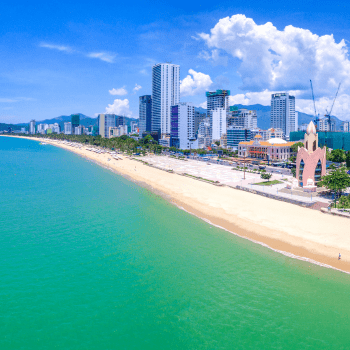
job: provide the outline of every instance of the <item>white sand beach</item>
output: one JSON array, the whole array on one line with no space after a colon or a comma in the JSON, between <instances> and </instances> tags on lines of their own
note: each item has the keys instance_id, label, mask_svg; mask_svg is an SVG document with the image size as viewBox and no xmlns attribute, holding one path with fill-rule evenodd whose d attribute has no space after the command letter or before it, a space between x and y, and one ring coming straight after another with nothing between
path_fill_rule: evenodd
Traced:
<instances>
[{"instance_id":1,"label":"white sand beach","mask_svg":"<svg viewBox=\"0 0 350 350\"><path fill-rule=\"evenodd\" d=\"M245 192L225 186L219 187L187 177L153 168L121 155L122 160L116 160L106 153L99 154L86 150L91 146L86 146L79 148L70 146L54 140L44 141L51 144L66 149L95 162L152 189L165 195L170 201L189 212L214 224L222 227L238 235L264 244L275 250L284 252L291 256L303 257L350 273L350 219L325 214L319 211ZM337 259L340 252L342 256L341 261Z\"/></svg>"}]
</instances>

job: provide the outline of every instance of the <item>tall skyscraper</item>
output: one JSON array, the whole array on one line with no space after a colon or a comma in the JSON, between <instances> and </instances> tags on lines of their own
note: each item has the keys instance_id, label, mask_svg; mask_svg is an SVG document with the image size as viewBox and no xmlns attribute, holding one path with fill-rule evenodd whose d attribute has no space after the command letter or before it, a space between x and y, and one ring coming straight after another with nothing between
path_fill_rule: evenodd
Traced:
<instances>
[{"instance_id":1,"label":"tall skyscraper","mask_svg":"<svg viewBox=\"0 0 350 350\"><path fill-rule=\"evenodd\" d=\"M212 138L213 142L214 140L216 141L220 140L221 136L226 133L227 125L226 127L227 117L227 110L224 108L218 108L216 109L211 111L212 117L212 122L211 126L212 134Z\"/></svg>"},{"instance_id":2,"label":"tall skyscraper","mask_svg":"<svg viewBox=\"0 0 350 350\"><path fill-rule=\"evenodd\" d=\"M35 127L36 123L35 120L31 120L29 126L29 133L31 134L35 134L35 130L36 132Z\"/></svg>"},{"instance_id":3,"label":"tall skyscraper","mask_svg":"<svg viewBox=\"0 0 350 350\"><path fill-rule=\"evenodd\" d=\"M228 125L231 126L231 125L243 127L245 129L256 129L257 127L257 114L255 110L241 109L239 109L235 106L231 106L230 109L228 120Z\"/></svg>"},{"instance_id":4,"label":"tall skyscraper","mask_svg":"<svg viewBox=\"0 0 350 350\"><path fill-rule=\"evenodd\" d=\"M124 126L126 123L125 116L115 116L115 118L116 122L115 122L117 127L122 126Z\"/></svg>"},{"instance_id":5,"label":"tall skyscraper","mask_svg":"<svg viewBox=\"0 0 350 350\"><path fill-rule=\"evenodd\" d=\"M213 120L212 119L212 111L219 108L226 110L226 115L228 115L229 111L229 102L230 90L217 90L213 92L206 92L207 102L207 115L209 118L211 130L213 126L212 124Z\"/></svg>"},{"instance_id":6,"label":"tall skyscraper","mask_svg":"<svg viewBox=\"0 0 350 350\"><path fill-rule=\"evenodd\" d=\"M64 125L64 134L68 135L72 134L72 123L70 122L65 122Z\"/></svg>"},{"instance_id":7,"label":"tall skyscraper","mask_svg":"<svg viewBox=\"0 0 350 350\"><path fill-rule=\"evenodd\" d=\"M180 66L178 65L167 63L159 63L152 67L152 123L151 128L153 132L158 132L161 134L170 134L171 124L171 107L179 103L180 101Z\"/></svg>"},{"instance_id":8,"label":"tall skyscraper","mask_svg":"<svg viewBox=\"0 0 350 350\"><path fill-rule=\"evenodd\" d=\"M195 108L192 103L181 102L171 107L171 130L170 135L171 137L172 145L180 149L198 148L198 142L195 137Z\"/></svg>"},{"instance_id":9,"label":"tall skyscraper","mask_svg":"<svg viewBox=\"0 0 350 350\"><path fill-rule=\"evenodd\" d=\"M116 118L115 114L99 114L98 118L99 134L101 137L105 138L109 138L109 128L112 127L116 127Z\"/></svg>"},{"instance_id":10,"label":"tall skyscraper","mask_svg":"<svg viewBox=\"0 0 350 350\"><path fill-rule=\"evenodd\" d=\"M152 131L151 127L152 115L152 99L151 95L146 95L144 96L140 96L139 99L139 134L142 135L142 133L147 131L150 132Z\"/></svg>"},{"instance_id":11,"label":"tall skyscraper","mask_svg":"<svg viewBox=\"0 0 350 350\"><path fill-rule=\"evenodd\" d=\"M283 129L284 137L289 138L291 132L296 131L295 122L295 97L288 94L290 93L278 93L272 94L271 103L270 126L272 128L278 128Z\"/></svg>"},{"instance_id":12,"label":"tall skyscraper","mask_svg":"<svg viewBox=\"0 0 350 350\"><path fill-rule=\"evenodd\" d=\"M74 114L72 115L71 116L72 130L75 131L75 128L79 126L80 124L80 115L78 114Z\"/></svg>"}]
</instances>

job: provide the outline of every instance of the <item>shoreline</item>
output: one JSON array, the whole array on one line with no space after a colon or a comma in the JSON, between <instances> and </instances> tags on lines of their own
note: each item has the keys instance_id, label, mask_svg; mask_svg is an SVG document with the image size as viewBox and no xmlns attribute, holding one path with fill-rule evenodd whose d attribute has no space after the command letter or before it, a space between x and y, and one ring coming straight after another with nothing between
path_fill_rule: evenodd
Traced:
<instances>
[{"instance_id":1,"label":"shoreline","mask_svg":"<svg viewBox=\"0 0 350 350\"><path fill-rule=\"evenodd\" d=\"M101 166L118 174L161 197L185 211L215 226L230 232L235 235L249 240L286 256L343 272L350 273L350 228L348 219L344 218L326 215L318 211L275 200L224 186L218 187L173 173L150 167L141 163L123 156L123 160L114 161L108 161L109 155L105 154L97 154L81 149L62 144L55 140L46 140L30 137L18 137L50 144L75 153ZM339 251L342 255L342 261L337 259ZM13 136L3 135L7 137L17 137Z\"/></svg>"}]
</instances>

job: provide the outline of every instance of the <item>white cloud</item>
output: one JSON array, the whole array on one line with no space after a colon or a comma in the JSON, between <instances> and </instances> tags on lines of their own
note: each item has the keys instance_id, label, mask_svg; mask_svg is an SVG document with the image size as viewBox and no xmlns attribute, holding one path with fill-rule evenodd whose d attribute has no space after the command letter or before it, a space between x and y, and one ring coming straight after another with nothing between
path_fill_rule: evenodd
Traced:
<instances>
[{"instance_id":1,"label":"white cloud","mask_svg":"<svg viewBox=\"0 0 350 350\"><path fill-rule=\"evenodd\" d=\"M192 96L197 94L201 94L208 90L209 88L212 84L213 83L210 77L210 76L200 72L197 72L192 69L189 70L189 75L186 76L180 83L180 93L185 96L188 95Z\"/></svg>"},{"instance_id":2,"label":"white cloud","mask_svg":"<svg viewBox=\"0 0 350 350\"><path fill-rule=\"evenodd\" d=\"M221 56L219 50L215 49L213 49L210 54L208 51L204 50L199 53L198 57L208 61L211 61L215 66L220 65L227 66L228 62L228 57L226 56Z\"/></svg>"},{"instance_id":3,"label":"white cloud","mask_svg":"<svg viewBox=\"0 0 350 350\"><path fill-rule=\"evenodd\" d=\"M207 101L204 102L200 104L199 103L199 107L206 109L207 109Z\"/></svg>"},{"instance_id":4,"label":"white cloud","mask_svg":"<svg viewBox=\"0 0 350 350\"><path fill-rule=\"evenodd\" d=\"M121 88L116 89L114 87L111 91L110 89L109 92L111 95L118 95L122 96L123 95L127 95L128 93L126 89L125 90L125 86L124 86Z\"/></svg>"},{"instance_id":5,"label":"white cloud","mask_svg":"<svg viewBox=\"0 0 350 350\"><path fill-rule=\"evenodd\" d=\"M100 59L101 60L105 62L114 63L115 55L109 53L103 52L95 52L87 54L87 57Z\"/></svg>"},{"instance_id":6,"label":"white cloud","mask_svg":"<svg viewBox=\"0 0 350 350\"><path fill-rule=\"evenodd\" d=\"M337 43L332 35L319 36L306 29L298 28L290 25L280 31L270 22L258 26L251 18L247 18L243 15L238 14L231 17L222 18L211 30L209 34L198 34L205 42L209 49L213 50L211 54L203 55L209 59L214 55L215 50L221 50L225 51L240 61L238 72L242 80L242 89L254 91L275 90L309 90L309 79L313 80L315 92L318 96L333 96L339 82L342 81L342 86L345 90L350 88L350 62L348 58L348 49L344 40Z\"/></svg>"},{"instance_id":7,"label":"white cloud","mask_svg":"<svg viewBox=\"0 0 350 350\"><path fill-rule=\"evenodd\" d=\"M114 104L109 104L108 107L106 107L105 113L121 115L129 117L133 114L132 113L130 110L129 104L129 100L127 99L122 100L120 99L115 99L113 103Z\"/></svg>"},{"instance_id":8,"label":"white cloud","mask_svg":"<svg viewBox=\"0 0 350 350\"><path fill-rule=\"evenodd\" d=\"M134 88L133 89L134 93L135 93L141 89L142 87L143 86L139 85L136 83Z\"/></svg>"},{"instance_id":9,"label":"white cloud","mask_svg":"<svg viewBox=\"0 0 350 350\"><path fill-rule=\"evenodd\" d=\"M40 47L52 49L60 51L71 52L73 52L73 49L68 46L58 45L51 44L45 43L40 43Z\"/></svg>"}]
</instances>

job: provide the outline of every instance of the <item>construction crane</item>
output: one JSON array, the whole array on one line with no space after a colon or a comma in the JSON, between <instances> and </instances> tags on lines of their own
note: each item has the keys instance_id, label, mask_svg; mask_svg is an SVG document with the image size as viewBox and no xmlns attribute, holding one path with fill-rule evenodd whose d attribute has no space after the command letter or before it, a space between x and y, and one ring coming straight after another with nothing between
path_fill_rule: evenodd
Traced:
<instances>
[{"instance_id":1,"label":"construction crane","mask_svg":"<svg viewBox=\"0 0 350 350\"><path fill-rule=\"evenodd\" d=\"M315 102L313 89L312 80L310 79L311 90L312 92L312 97L314 106L315 118L314 122L316 126L317 129L318 126L319 118L316 111L316 107Z\"/></svg>"},{"instance_id":2,"label":"construction crane","mask_svg":"<svg viewBox=\"0 0 350 350\"><path fill-rule=\"evenodd\" d=\"M333 103L329 112L329 114L327 110L326 109L326 113L325 117L327 118L328 128L330 132L331 130L331 115L335 101L337 97L341 84L342 83L339 83L337 91L335 97L333 101Z\"/></svg>"}]
</instances>

